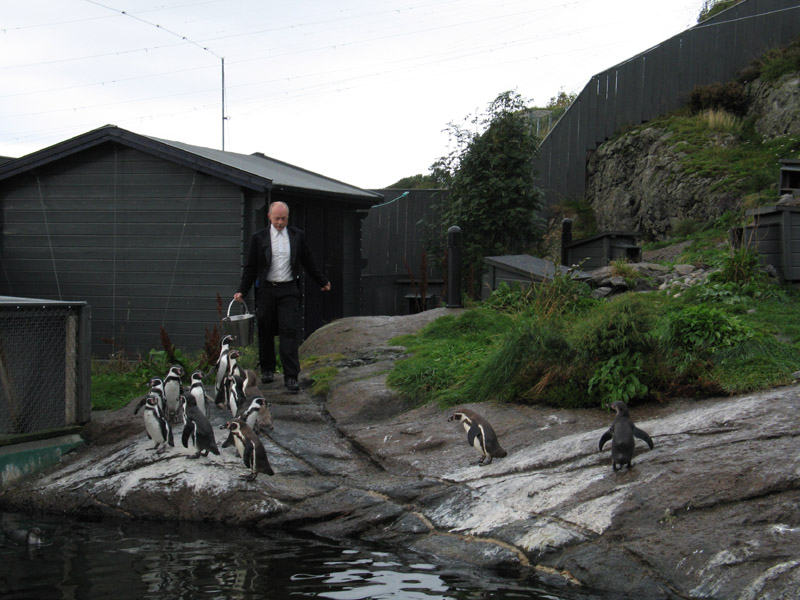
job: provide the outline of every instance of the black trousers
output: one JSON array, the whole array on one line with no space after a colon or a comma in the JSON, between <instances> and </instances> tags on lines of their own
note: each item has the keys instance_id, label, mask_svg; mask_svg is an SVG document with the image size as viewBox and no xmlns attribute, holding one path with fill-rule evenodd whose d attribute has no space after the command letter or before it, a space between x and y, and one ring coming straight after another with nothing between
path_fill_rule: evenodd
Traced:
<instances>
[{"instance_id":1,"label":"black trousers","mask_svg":"<svg viewBox=\"0 0 800 600\"><path fill-rule=\"evenodd\" d=\"M276 372L276 362L274 337L279 335L279 352L283 368L284 377L297 379L300 371L298 351L299 347L300 292L296 282L276 284L263 282L259 285L256 297L256 316L259 339L259 359L261 372Z\"/></svg>"}]
</instances>

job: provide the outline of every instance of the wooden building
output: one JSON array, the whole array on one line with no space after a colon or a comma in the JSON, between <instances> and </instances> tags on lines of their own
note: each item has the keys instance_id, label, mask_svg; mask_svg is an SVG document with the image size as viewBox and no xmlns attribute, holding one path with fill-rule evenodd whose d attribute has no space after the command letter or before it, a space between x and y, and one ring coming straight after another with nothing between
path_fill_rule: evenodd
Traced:
<instances>
[{"instance_id":1,"label":"wooden building","mask_svg":"<svg viewBox=\"0 0 800 600\"><path fill-rule=\"evenodd\" d=\"M524 254L522 255L512 255L484 257L485 270L482 279L481 297L485 301L503 282L512 288L526 289L533 284L545 281L552 281L558 268L561 275L566 275L571 271L568 267L561 265L555 265L552 261ZM575 271L570 276L580 281L588 279L589 275L581 271Z\"/></svg>"},{"instance_id":2,"label":"wooden building","mask_svg":"<svg viewBox=\"0 0 800 600\"><path fill-rule=\"evenodd\" d=\"M771 265L782 280L795 284L800 281L800 205L790 204L775 204L746 211L746 215L752 218L752 225L730 229L731 244L735 248L750 247L759 253L762 266Z\"/></svg>"},{"instance_id":3,"label":"wooden building","mask_svg":"<svg viewBox=\"0 0 800 600\"><path fill-rule=\"evenodd\" d=\"M639 243L641 236L638 232L625 232L614 231L605 232L574 241L562 243L562 264L569 266L579 266L584 272L607 266L612 260L622 260L635 263L642 262L642 249Z\"/></svg>"},{"instance_id":4,"label":"wooden building","mask_svg":"<svg viewBox=\"0 0 800 600\"><path fill-rule=\"evenodd\" d=\"M162 324L176 346L191 350L202 347L206 331L220 322L218 295L225 313L238 284L251 233L266 225L267 203L282 200L290 206L290 224L305 230L315 258L331 280L333 290L325 295L314 285L304 285L305 336L332 319L358 314L360 302L361 224L365 209L382 201L382 196L259 154L242 155L141 135L109 125L0 165L0 261L0 295L85 301L91 306L92 353L102 357L116 351L139 354L160 346L159 334ZM254 311L252 291L248 296L249 311Z\"/></svg>"}]
</instances>

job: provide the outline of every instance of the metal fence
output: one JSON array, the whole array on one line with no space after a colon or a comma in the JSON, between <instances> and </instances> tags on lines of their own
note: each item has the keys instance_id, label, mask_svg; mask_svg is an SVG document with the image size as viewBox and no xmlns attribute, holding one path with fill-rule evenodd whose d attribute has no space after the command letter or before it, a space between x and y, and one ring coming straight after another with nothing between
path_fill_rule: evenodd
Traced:
<instances>
[{"instance_id":1,"label":"metal fence","mask_svg":"<svg viewBox=\"0 0 800 600\"><path fill-rule=\"evenodd\" d=\"M593 77L542 142L536 166L548 206L584 197L587 159L592 151L621 128L640 124L685 105L694 86L727 81L766 50L787 45L800 35L800 3L796 0L746 0L741 3Z\"/></svg>"},{"instance_id":2,"label":"metal fence","mask_svg":"<svg viewBox=\"0 0 800 600\"><path fill-rule=\"evenodd\" d=\"M91 413L91 379L89 321L89 306L84 302L59 302L0 296L0 439L47 431L53 431L89 422Z\"/></svg>"}]
</instances>

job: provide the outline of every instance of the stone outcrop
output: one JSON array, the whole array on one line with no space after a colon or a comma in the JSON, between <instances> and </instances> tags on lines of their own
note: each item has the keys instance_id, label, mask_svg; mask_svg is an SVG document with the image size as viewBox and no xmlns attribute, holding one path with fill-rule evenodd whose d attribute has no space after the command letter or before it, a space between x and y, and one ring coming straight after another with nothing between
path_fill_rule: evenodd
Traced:
<instances>
[{"instance_id":1,"label":"stone outcrop","mask_svg":"<svg viewBox=\"0 0 800 600\"><path fill-rule=\"evenodd\" d=\"M434 560L531 571L547 583L593 592L593 597L773 599L794 597L800 585L800 470L797 385L743 397L688 400L632 407L632 417L655 441L652 452L639 442L631 470L612 471L609 448L599 452L597 443L613 418L602 410L557 410L536 406L484 404L470 405L491 421L508 456L482 468L471 464L478 456L467 444L462 426L447 421L450 411L434 406L417 407L385 387L386 375L405 350L390 343L393 336L415 331L434 318L459 312L453 309L439 309L407 317L346 318L321 328L303 345L302 355L340 370L326 398L313 397L304 378L300 395L288 395L275 384L261 389L271 402L275 428L262 436L276 475L247 482L239 478L247 471L230 447L221 456L187 460L188 451L176 446L157 456L133 407L96 416L87 431L88 446L64 457L63 464L26 480L0 496L0 509L44 511L87 518L179 519L233 523L257 530L294 529L332 538L355 537L392 544L433 556ZM213 407L212 419L219 426L228 415Z\"/></svg>"},{"instance_id":2,"label":"stone outcrop","mask_svg":"<svg viewBox=\"0 0 800 600\"><path fill-rule=\"evenodd\" d=\"M656 127L646 127L619 136L599 146L589 159L587 166L586 201L592 208L599 231L640 231L647 239L660 240L667 239L681 222L706 223L739 206L742 199L714 188L715 180L686 172L681 164L682 144L672 133ZM755 120L756 131L764 138L798 135L800 131L800 74L794 73L770 83L757 80L746 87L751 101L749 113ZM718 132L708 143L721 147L734 143L732 135Z\"/></svg>"}]
</instances>

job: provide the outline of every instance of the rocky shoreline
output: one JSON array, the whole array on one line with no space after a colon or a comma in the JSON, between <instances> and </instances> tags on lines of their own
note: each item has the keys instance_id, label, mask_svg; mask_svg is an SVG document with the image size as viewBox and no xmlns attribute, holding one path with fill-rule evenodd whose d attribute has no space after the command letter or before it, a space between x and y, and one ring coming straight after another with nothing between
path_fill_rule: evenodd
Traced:
<instances>
[{"instance_id":1,"label":"rocky shoreline","mask_svg":"<svg viewBox=\"0 0 800 600\"><path fill-rule=\"evenodd\" d=\"M393 337L418 330L432 319L458 311L443 308L405 317L361 317L338 320L315 332L302 346L302 355L335 365L340 370L325 399L312 396L306 379L299 394L290 396L276 383L261 389L271 402L275 429L262 436L276 475L246 482L239 478L247 471L230 447L220 456L189 460L180 444L157 456L132 405L114 413L96 414L84 432L87 446L64 457L62 464L27 480L0 495L0 509L12 511L35 511L89 518L214 521L261 530L299 530L334 539L356 538L392 544L431 555L440 561L534 570L545 582L613 597L680 598L794 598L800 583L800 463L797 385L742 397L676 401L633 408L632 419L654 439L652 452L639 441L633 469L613 472L608 451L598 452L598 440L613 418L601 410L567 411L542 407L489 404L469 405L490 420L509 456L482 468L471 464L477 457L460 425L446 422L451 411L432 406L414 407L385 387L386 374L405 350L388 344ZM214 407L211 421L220 425L228 416Z\"/></svg>"}]
</instances>

